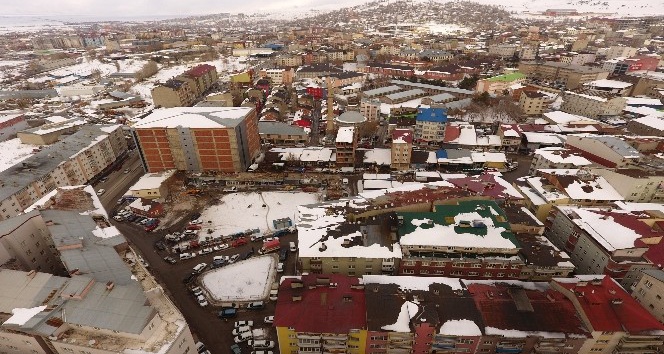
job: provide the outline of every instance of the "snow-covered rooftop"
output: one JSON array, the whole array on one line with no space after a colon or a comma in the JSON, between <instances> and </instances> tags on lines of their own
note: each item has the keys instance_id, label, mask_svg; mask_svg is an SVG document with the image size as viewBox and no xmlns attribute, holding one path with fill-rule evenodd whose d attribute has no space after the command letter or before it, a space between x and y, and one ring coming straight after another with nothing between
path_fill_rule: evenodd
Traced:
<instances>
[{"instance_id":1,"label":"snow-covered rooftop","mask_svg":"<svg viewBox=\"0 0 664 354\"><path fill-rule=\"evenodd\" d=\"M135 123L133 127L138 129L145 128L174 128L178 127L195 128L231 128L236 126L254 109L250 107L176 107L174 108L168 108L156 109L149 115Z\"/></svg>"}]
</instances>

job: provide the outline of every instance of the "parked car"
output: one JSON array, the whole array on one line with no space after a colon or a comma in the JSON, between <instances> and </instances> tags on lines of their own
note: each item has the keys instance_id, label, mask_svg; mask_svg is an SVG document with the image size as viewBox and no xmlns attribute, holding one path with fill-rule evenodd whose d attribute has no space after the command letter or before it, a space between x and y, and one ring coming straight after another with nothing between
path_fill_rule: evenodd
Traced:
<instances>
[{"instance_id":1,"label":"parked car","mask_svg":"<svg viewBox=\"0 0 664 354\"><path fill-rule=\"evenodd\" d=\"M276 269L277 273L282 273L284 270L284 263L280 263L282 262L278 263Z\"/></svg>"},{"instance_id":2,"label":"parked car","mask_svg":"<svg viewBox=\"0 0 664 354\"><path fill-rule=\"evenodd\" d=\"M164 261L166 261L168 263L173 264L177 263L176 259L170 256L166 256L165 258L164 256Z\"/></svg>"},{"instance_id":3,"label":"parked car","mask_svg":"<svg viewBox=\"0 0 664 354\"><path fill-rule=\"evenodd\" d=\"M236 255L233 255L229 258L228 263L235 263L240 257L240 255L238 254L234 254Z\"/></svg>"},{"instance_id":4,"label":"parked car","mask_svg":"<svg viewBox=\"0 0 664 354\"><path fill-rule=\"evenodd\" d=\"M193 270L194 274L198 274L202 272L207 266L207 264L205 263L201 263L197 265L193 268Z\"/></svg>"},{"instance_id":5,"label":"parked car","mask_svg":"<svg viewBox=\"0 0 664 354\"><path fill-rule=\"evenodd\" d=\"M225 265L226 263L226 261L224 260L213 260L212 265L211 263L211 268L216 269L214 268L219 268Z\"/></svg>"},{"instance_id":6,"label":"parked car","mask_svg":"<svg viewBox=\"0 0 664 354\"><path fill-rule=\"evenodd\" d=\"M197 255L194 253L181 253L179 256L179 257L181 261L184 260L193 258Z\"/></svg>"},{"instance_id":7,"label":"parked car","mask_svg":"<svg viewBox=\"0 0 664 354\"><path fill-rule=\"evenodd\" d=\"M239 335L239 334L251 331L251 327L247 326L240 326L242 327L237 327L232 330L232 334L235 336Z\"/></svg>"},{"instance_id":8,"label":"parked car","mask_svg":"<svg viewBox=\"0 0 664 354\"><path fill-rule=\"evenodd\" d=\"M191 290L195 297L196 296L203 295L203 289L198 286L195 287L191 289Z\"/></svg>"},{"instance_id":9,"label":"parked car","mask_svg":"<svg viewBox=\"0 0 664 354\"><path fill-rule=\"evenodd\" d=\"M289 251L288 249L284 248L280 250L279 255L279 261L282 262L286 261Z\"/></svg>"},{"instance_id":10,"label":"parked car","mask_svg":"<svg viewBox=\"0 0 664 354\"><path fill-rule=\"evenodd\" d=\"M242 255L242 260L245 260L249 258L254 255L254 251L252 250L249 251Z\"/></svg>"},{"instance_id":11,"label":"parked car","mask_svg":"<svg viewBox=\"0 0 664 354\"><path fill-rule=\"evenodd\" d=\"M274 301L276 301L278 298L278 289L271 289L269 293L269 300Z\"/></svg>"},{"instance_id":12,"label":"parked car","mask_svg":"<svg viewBox=\"0 0 664 354\"><path fill-rule=\"evenodd\" d=\"M237 316L237 309L230 307L228 308L222 308L217 314L219 318L233 318Z\"/></svg>"},{"instance_id":13,"label":"parked car","mask_svg":"<svg viewBox=\"0 0 664 354\"><path fill-rule=\"evenodd\" d=\"M269 351L259 350L257 351L251 351L251 354L274 354L274 352L273 351Z\"/></svg>"},{"instance_id":14,"label":"parked car","mask_svg":"<svg viewBox=\"0 0 664 354\"><path fill-rule=\"evenodd\" d=\"M237 247L248 244L247 243L247 239L243 237L244 238L239 238L235 240L232 241L231 246L233 247Z\"/></svg>"},{"instance_id":15,"label":"parked car","mask_svg":"<svg viewBox=\"0 0 664 354\"><path fill-rule=\"evenodd\" d=\"M197 301L199 305L199 306L204 307L208 306L208 302L204 295L200 295L198 296L197 297Z\"/></svg>"},{"instance_id":16,"label":"parked car","mask_svg":"<svg viewBox=\"0 0 664 354\"><path fill-rule=\"evenodd\" d=\"M154 247L159 250L164 251L162 250L166 250L166 245L163 240L159 240L155 242Z\"/></svg>"},{"instance_id":17,"label":"parked car","mask_svg":"<svg viewBox=\"0 0 664 354\"><path fill-rule=\"evenodd\" d=\"M270 349L274 348L275 344L275 342L274 341L264 340L249 340L248 345L253 347L255 349Z\"/></svg>"},{"instance_id":18,"label":"parked car","mask_svg":"<svg viewBox=\"0 0 664 354\"><path fill-rule=\"evenodd\" d=\"M197 274L193 273L192 272L183 279L183 283L187 284L190 283L196 278Z\"/></svg>"},{"instance_id":19,"label":"parked car","mask_svg":"<svg viewBox=\"0 0 664 354\"><path fill-rule=\"evenodd\" d=\"M242 343L247 341L254 337L253 336L251 332L252 331L241 333L240 334L234 337L234 342L237 343Z\"/></svg>"},{"instance_id":20,"label":"parked car","mask_svg":"<svg viewBox=\"0 0 664 354\"><path fill-rule=\"evenodd\" d=\"M100 189L97 191L97 195L100 196L104 194L105 193L105 189Z\"/></svg>"},{"instance_id":21,"label":"parked car","mask_svg":"<svg viewBox=\"0 0 664 354\"><path fill-rule=\"evenodd\" d=\"M264 319L264 323L268 324L272 324L274 321L274 316L266 316Z\"/></svg>"},{"instance_id":22,"label":"parked car","mask_svg":"<svg viewBox=\"0 0 664 354\"><path fill-rule=\"evenodd\" d=\"M154 224L152 225L147 226L144 228L145 232L151 232L155 230L155 229L159 226Z\"/></svg>"},{"instance_id":23,"label":"parked car","mask_svg":"<svg viewBox=\"0 0 664 354\"><path fill-rule=\"evenodd\" d=\"M241 354L241 350L240 347L236 344L234 344L230 346L231 352L233 354Z\"/></svg>"},{"instance_id":24,"label":"parked car","mask_svg":"<svg viewBox=\"0 0 664 354\"><path fill-rule=\"evenodd\" d=\"M125 220L122 216L118 215L116 215L112 218L115 220L119 222L121 222Z\"/></svg>"},{"instance_id":25,"label":"parked car","mask_svg":"<svg viewBox=\"0 0 664 354\"><path fill-rule=\"evenodd\" d=\"M191 220L189 223L189 225L199 225L203 223L203 221L199 219L194 219L196 220Z\"/></svg>"},{"instance_id":26,"label":"parked car","mask_svg":"<svg viewBox=\"0 0 664 354\"><path fill-rule=\"evenodd\" d=\"M242 327L247 326L251 327L252 325L253 327L253 321L248 321L244 320L242 321L236 321L234 324L234 328Z\"/></svg>"},{"instance_id":27,"label":"parked car","mask_svg":"<svg viewBox=\"0 0 664 354\"><path fill-rule=\"evenodd\" d=\"M195 344L196 348L198 353L200 354L206 351L207 351L207 349L205 345L201 342L200 341L196 343Z\"/></svg>"},{"instance_id":28,"label":"parked car","mask_svg":"<svg viewBox=\"0 0 664 354\"><path fill-rule=\"evenodd\" d=\"M200 218L201 214L199 213L193 213L191 216L190 220L196 220Z\"/></svg>"},{"instance_id":29,"label":"parked car","mask_svg":"<svg viewBox=\"0 0 664 354\"><path fill-rule=\"evenodd\" d=\"M203 248L200 252L201 256L202 255L208 254L213 252L213 249L210 247L206 247L208 248Z\"/></svg>"},{"instance_id":30,"label":"parked car","mask_svg":"<svg viewBox=\"0 0 664 354\"><path fill-rule=\"evenodd\" d=\"M201 230L202 227L199 225L188 225L186 229L189 230Z\"/></svg>"},{"instance_id":31,"label":"parked car","mask_svg":"<svg viewBox=\"0 0 664 354\"><path fill-rule=\"evenodd\" d=\"M246 308L250 310L259 310L264 308L264 304L263 301L258 301L254 302L248 303Z\"/></svg>"}]
</instances>

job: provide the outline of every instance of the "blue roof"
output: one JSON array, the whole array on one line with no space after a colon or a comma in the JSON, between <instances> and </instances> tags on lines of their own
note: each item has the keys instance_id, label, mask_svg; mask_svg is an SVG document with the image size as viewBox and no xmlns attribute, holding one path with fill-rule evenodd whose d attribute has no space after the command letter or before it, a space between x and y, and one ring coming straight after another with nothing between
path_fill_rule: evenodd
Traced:
<instances>
[{"instance_id":1,"label":"blue roof","mask_svg":"<svg viewBox=\"0 0 664 354\"><path fill-rule=\"evenodd\" d=\"M436 156L438 159L443 158L447 158L447 151L445 149L441 149L436 151Z\"/></svg>"},{"instance_id":2,"label":"blue roof","mask_svg":"<svg viewBox=\"0 0 664 354\"><path fill-rule=\"evenodd\" d=\"M446 110L442 108L419 108L418 113L416 119L418 121L423 121L443 123L447 122Z\"/></svg>"}]
</instances>

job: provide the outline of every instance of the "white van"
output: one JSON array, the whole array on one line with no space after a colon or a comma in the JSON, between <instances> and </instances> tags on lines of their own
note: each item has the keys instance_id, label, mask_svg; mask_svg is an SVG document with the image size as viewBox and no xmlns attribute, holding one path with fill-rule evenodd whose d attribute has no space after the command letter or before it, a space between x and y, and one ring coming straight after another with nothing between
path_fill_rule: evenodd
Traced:
<instances>
[{"instance_id":1,"label":"white van","mask_svg":"<svg viewBox=\"0 0 664 354\"><path fill-rule=\"evenodd\" d=\"M181 253L179 256L180 260L183 260L190 259L195 257L195 254L193 253Z\"/></svg>"},{"instance_id":2,"label":"white van","mask_svg":"<svg viewBox=\"0 0 664 354\"><path fill-rule=\"evenodd\" d=\"M289 244L289 248L290 252L295 252L297 251L297 247L295 243L296 242L290 242Z\"/></svg>"}]
</instances>

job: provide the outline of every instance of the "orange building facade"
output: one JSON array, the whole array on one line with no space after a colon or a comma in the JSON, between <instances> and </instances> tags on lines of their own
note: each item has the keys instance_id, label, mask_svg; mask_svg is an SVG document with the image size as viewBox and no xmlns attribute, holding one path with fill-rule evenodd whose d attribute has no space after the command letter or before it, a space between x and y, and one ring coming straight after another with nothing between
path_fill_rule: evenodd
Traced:
<instances>
[{"instance_id":1,"label":"orange building facade","mask_svg":"<svg viewBox=\"0 0 664 354\"><path fill-rule=\"evenodd\" d=\"M184 107L161 110L153 120L148 116L145 123L140 122L133 127L134 135L143 162L148 172L157 172L173 169L195 172L215 171L224 172L237 172L246 171L260 151L260 139L258 131L258 119L255 109L243 107ZM162 112L165 110L174 110L171 112Z\"/></svg>"}]
</instances>

